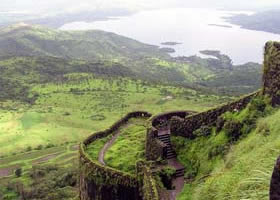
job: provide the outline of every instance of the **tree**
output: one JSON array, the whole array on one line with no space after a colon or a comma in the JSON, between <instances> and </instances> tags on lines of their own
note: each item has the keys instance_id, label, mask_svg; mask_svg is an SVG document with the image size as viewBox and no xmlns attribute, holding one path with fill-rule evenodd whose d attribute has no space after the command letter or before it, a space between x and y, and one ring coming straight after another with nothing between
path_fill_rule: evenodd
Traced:
<instances>
[{"instance_id":1,"label":"tree","mask_svg":"<svg viewBox=\"0 0 280 200\"><path fill-rule=\"evenodd\" d=\"M21 177L22 173L22 168L19 168L15 170L15 174L17 177Z\"/></svg>"}]
</instances>

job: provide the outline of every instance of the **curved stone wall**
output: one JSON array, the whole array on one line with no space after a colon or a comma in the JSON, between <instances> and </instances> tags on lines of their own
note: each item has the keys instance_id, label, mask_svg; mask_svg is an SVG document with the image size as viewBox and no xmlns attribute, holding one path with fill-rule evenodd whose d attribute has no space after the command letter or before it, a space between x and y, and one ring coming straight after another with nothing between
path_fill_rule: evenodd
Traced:
<instances>
[{"instance_id":1,"label":"curved stone wall","mask_svg":"<svg viewBox=\"0 0 280 200\"><path fill-rule=\"evenodd\" d=\"M140 181L137 177L109 167L101 165L98 161L92 160L86 152L87 145L100 138L106 137L111 134L113 134L123 125L131 118L147 117L151 117L150 113L140 111L136 112L129 113L124 117L108 129L104 131L95 133L87 138L80 146L80 186L80 200L110 200L114 199L127 200L133 199L138 200L142 199L140 195L141 192L138 187L142 184L138 181Z\"/></svg>"}]
</instances>

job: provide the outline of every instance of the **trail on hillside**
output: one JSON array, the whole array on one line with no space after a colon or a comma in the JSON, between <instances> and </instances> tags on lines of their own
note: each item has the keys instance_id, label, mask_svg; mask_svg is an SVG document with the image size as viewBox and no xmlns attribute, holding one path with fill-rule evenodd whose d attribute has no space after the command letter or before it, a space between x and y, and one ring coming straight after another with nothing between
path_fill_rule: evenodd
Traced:
<instances>
[{"instance_id":1,"label":"trail on hillside","mask_svg":"<svg viewBox=\"0 0 280 200\"><path fill-rule=\"evenodd\" d=\"M105 144L99 153L98 157L98 161L103 165L107 165L106 164L104 160L105 154L107 150L111 147L120 134L121 133L120 129L121 131L121 128L123 128L127 126L127 124L124 125L116 131L116 132L111 139L107 142Z\"/></svg>"}]
</instances>

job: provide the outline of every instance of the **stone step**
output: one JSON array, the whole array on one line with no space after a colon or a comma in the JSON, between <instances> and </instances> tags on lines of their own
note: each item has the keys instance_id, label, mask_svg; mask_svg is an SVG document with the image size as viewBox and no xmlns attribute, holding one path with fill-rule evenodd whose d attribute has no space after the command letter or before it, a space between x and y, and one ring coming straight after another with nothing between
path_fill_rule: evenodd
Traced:
<instances>
[{"instance_id":1,"label":"stone step","mask_svg":"<svg viewBox=\"0 0 280 200\"><path fill-rule=\"evenodd\" d=\"M186 169L184 168L179 168L181 169L176 169L176 172L184 171Z\"/></svg>"},{"instance_id":2,"label":"stone step","mask_svg":"<svg viewBox=\"0 0 280 200\"><path fill-rule=\"evenodd\" d=\"M176 173L175 176L177 178L185 176L184 175L184 171L180 173Z\"/></svg>"},{"instance_id":3,"label":"stone step","mask_svg":"<svg viewBox=\"0 0 280 200\"><path fill-rule=\"evenodd\" d=\"M175 150L171 148L170 148L166 150L168 151L166 152L174 152L175 154Z\"/></svg>"},{"instance_id":4,"label":"stone step","mask_svg":"<svg viewBox=\"0 0 280 200\"><path fill-rule=\"evenodd\" d=\"M159 140L164 141L170 141L170 138L159 138Z\"/></svg>"},{"instance_id":5,"label":"stone step","mask_svg":"<svg viewBox=\"0 0 280 200\"><path fill-rule=\"evenodd\" d=\"M168 150L167 155L173 155L173 153L176 157L176 155L175 151L169 151Z\"/></svg>"},{"instance_id":6,"label":"stone step","mask_svg":"<svg viewBox=\"0 0 280 200\"><path fill-rule=\"evenodd\" d=\"M167 142L161 141L162 142L168 146L171 146L171 142Z\"/></svg>"},{"instance_id":7,"label":"stone step","mask_svg":"<svg viewBox=\"0 0 280 200\"><path fill-rule=\"evenodd\" d=\"M164 141L171 141L170 138L159 138L159 140Z\"/></svg>"},{"instance_id":8,"label":"stone step","mask_svg":"<svg viewBox=\"0 0 280 200\"><path fill-rule=\"evenodd\" d=\"M164 140L169 140L170 142L170 137L165 137L163 138L159 138L157 139Z\"/></svg>"},{"instance_id":9,"label":"stone step","mask_svg":"<svg viewBox=\"0 0 280 200\"><path fill-rule=\"evenodd\" d=\"M171 143L169 142L165 142L161 141L168 146L171 146Z\"/></svg>"},{"instance_id":10,"label":"stone step","mask_svg":"<svg viewBox=\"0 0 280 200\"><path fill-rule=\"evenodd\" d=\"M174 154L170 155L167 155L167 159L171 159L176 157L176 155Z\"/></svg>"},{"instance_id":11,"label":"stone step","mask_svg":"<svg viewBox=\"0 0 280 200\"><path fill-rule=\"evenodd\" d=\"M170 137L170 134L161 134L163 135L158 135L159 139L161 137Z\"/></svg>"},{"instance_id":12,"label":"stone step","mask_svg":"<svg viewBox=\"0 0 280 200\"><path fill-rule=\"evenodd\" d=\"M171 150L166 152L168 156L170 154L175 154L176 156L176 152Z\"/></svg>"},{"instance_id":13,"label":"stone step","mask_svg":"<svg viewBox=\"0 0 280 200\"><path fill-rule=\"evenodd\" d=\"M179 169L177 169L175 174L176 178L184 176L185 169L183 168Z\"/></svg>"},{"instance_id":14,"label":"stone step","mask_svg":"<svg viewBox=\"0 0 280 200\"><path fill-rule=\"evenodd\" d=\"M167 150L167 154L175 154L177 153L173 150L169 150L168 152Z\"/></svg>"}]
</instances>

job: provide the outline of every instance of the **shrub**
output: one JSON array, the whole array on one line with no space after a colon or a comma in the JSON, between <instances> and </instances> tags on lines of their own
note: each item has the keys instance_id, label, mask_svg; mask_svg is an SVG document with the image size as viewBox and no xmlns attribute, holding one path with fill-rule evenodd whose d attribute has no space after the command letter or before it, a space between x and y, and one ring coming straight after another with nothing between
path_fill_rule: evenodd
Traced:
<instances>
[{"instance_id":1,"label":"shrub","mask_svg":"<svg viewBox=\"0 0 280 200\"><path fill-rule=\"evenodd\" d=\"M26 149L26 152L32 151L32 147L30 146L29 145Z\"/></svg>"},{"instance_id":2,"label":"shrub","mask_svg":"<svg viewBox=\"0 0 280 200\"><path fill-rule=\"evenodd\" d=\"M43 145L39 145L34 149L37 150L42 150L43 149Z\"/></svg>"},{"instance_id":3,"label":"shrub","mask_svg":"<svg viewBox=\"0 0 280 200\"><path fill-rule=\"evenodd\" d=\"M226 133L227 136L233 141L234 141L238 140L241 135L242 135L242 131L241 130L243 125L242 124L240 121L233 119L231 120L226 121L225 126L224 124L224 129Z\"/></svg>"},{"instance_id":4,"label":"shrub","mask_svg":"<svg viewBox=\"0 0 280 200\"><path fill-rule=\"evenodd\" d=\"M249 111L257 111L264 112L265 109L267 104L266 103L264 98L260 96L259 98L259 96L257 97L252 99L249 105L248 104Z\"/></svg>"},{"instance_id":5,"label":"shrub","mask_svg":"<svg viewBox=\"0 0 280 200\"><path fill-rule=\"evenodd\" d=\"M49 148L55 147L55 145L51 143L50 143L48 144L47 144L45 148L47 148L45 149Z\"/></svg>"},{"instance_id":6,"label":"shrub","mask_svg":"<svg viewBox=\"0 0 280 200\"><path fill-rule=\"evenodd\" d=\"M250 133L255 127L255 123L252 124L248 123L250 124L246 123L243 123L243 126L241 130L242 134L242 135L246 135Z\"/></svg>"},{"instance_id":7,"label":"shrub","mask_svg":"<svg viewBox=\"0 0 280 200\"><path fill-rule=\"evenodd\" d=\"M201 128L197 129L198 130L194 131L194 135L197 137L200 137L207 136L211 135L212 129L211 127L207 126L201 126Z\"/></svg>"},{"instance_id":8,"label":"shrub","mask_svg":"<svg viewBox=\"0 0 280 200\"><path fill-rule=\"evenodd\" d=\"M66 112L62 115L67 116L71 115L71 113L67 112Z\"/></svg>"},{"instance_id":9,"label":"shrub","mask_svg":"<svg viewBox=\"0 0 280 200\"><path fill-rule=\"evenodd\" d=\"M268 125L265 121L260 121L257 126L257 133L260 134L264 135L265 136L269 135L270 131L270 129Z\"/></svg>"},{"instance_id":10,"label":"shrub","mask_svg":"<svg viewBox=\"0 0 280 200\"><path fill-rule=\"evenodd\" d=\"M19 168L15 170L15 174L17 177L21 177L22 173L22 168Z\"/></svg>"},{"instance_id":11,"label":"shrub","mask_svg":"<svg viewBox=\"0 0 280 200\"><path fill-rule=\"evenodd\" d=\"M175 168L171 167L167 167L163 168L163 170L161 172L161 174L163 174L170 178L175 174L176 170Z\"/></svg>"},{"instance_id":12,"label":"shrub","mask_svg":"<svg viewBox=\"0 0 280 200\"><path fill-rule=\"evenodd\" d=\"M176 173L176 169L172 167L167 166L169 167L165 167L159 171L157 175L159 176L161 181L166 189L173 189L172 186L172 179L175 173Z\"/></svg>"},{"instance_id":13,"label":"shrub","mask_svg":"<svg viewBox=\"0 0 280 200\"><path fill-rule=\"evenodd\" d=\"M26 149L27 152L32 151L32 147L30 146L29 145Z\"/></svg>"},{"instance_id":14,"label":"shrub","mask_svg":"<svg viewBox=\"0 0 280 200\"><path fill-rule=\"evenodd\" d=\"M225 119L221 116L219 117L218 118L216 122L216 132L219 133L222 129L225 123Z\"/></svg>"},{"instance_id":15,"label":"shrub","mask_svg":"<svg viewBox=\"0 0 280 200\"><path fill-rule=\"evenodd\" d=\"M104 115L100 114L95 114L97 115L92 115L90 118L95 121L102 121L106 119L106 117Z\"/></svg>"},{"instance_id":16,"label":"shrub","mask_svg":"<svg viewBox=\"0 0 280 200\"><path fill-rule=\"evenodd\" d=\"M218 145L216 146L215 146L211 149L209 150L208 155L208 159L212 159L214 157L219 155L223 156L227 153L229 149L229 145Z\"/></svg>"}]
</instances>

